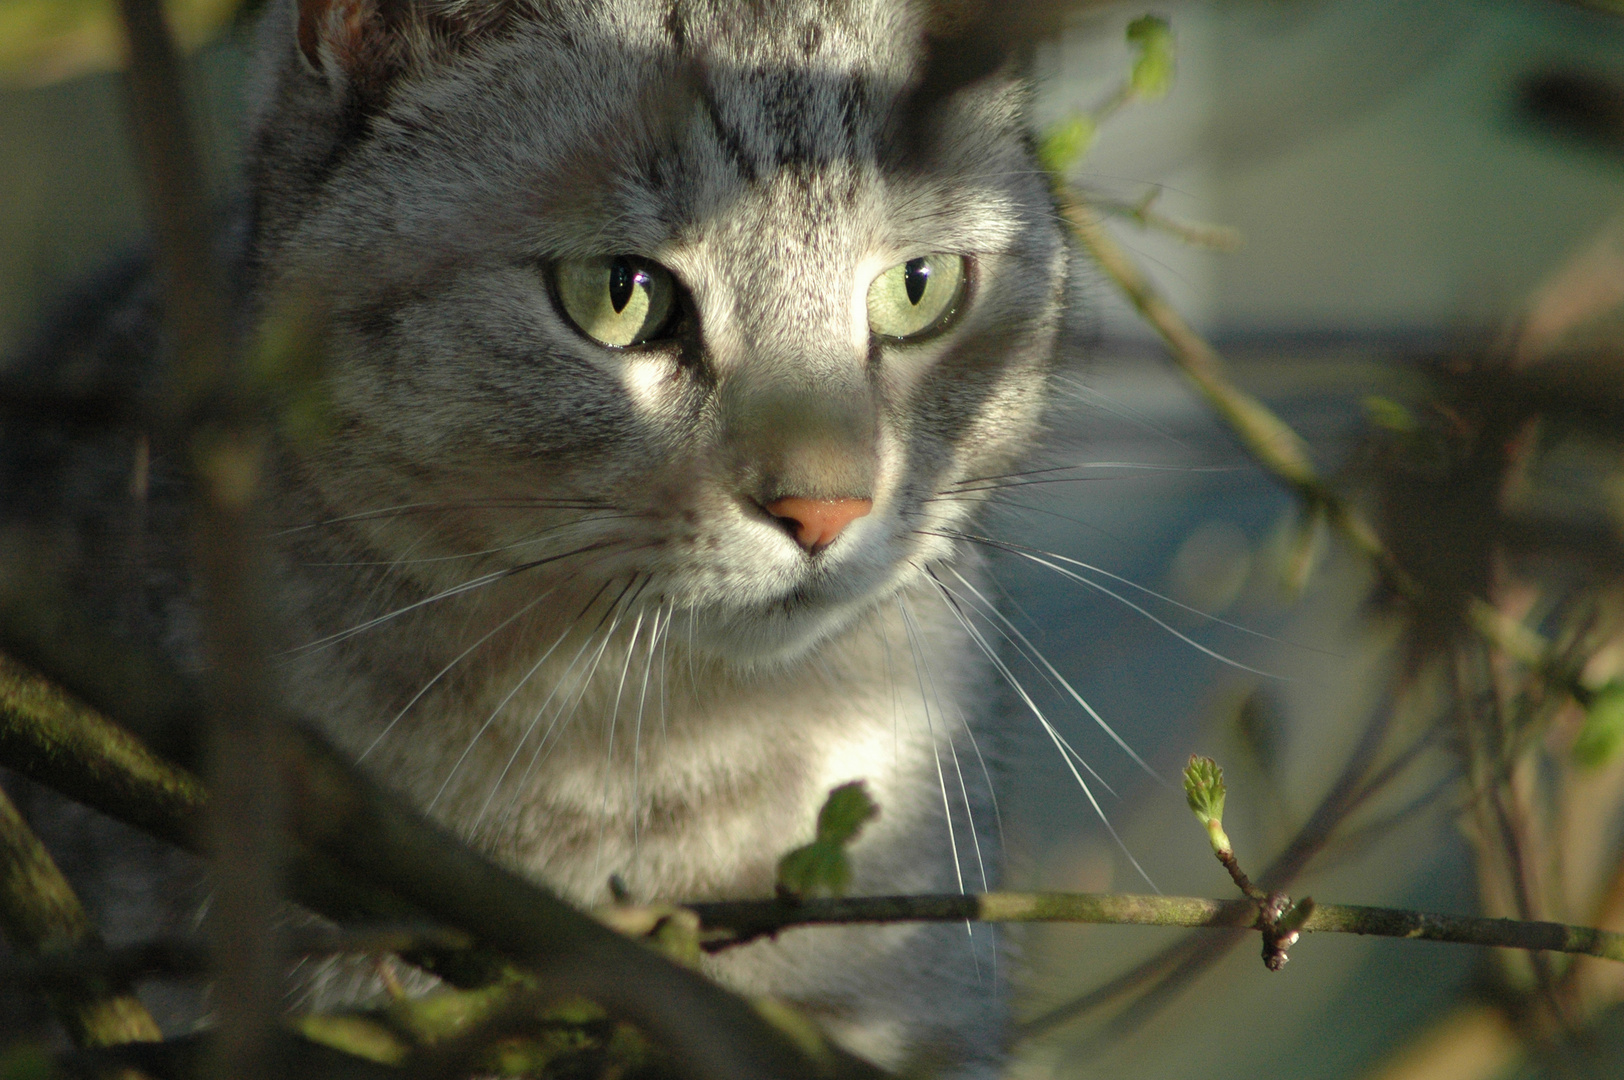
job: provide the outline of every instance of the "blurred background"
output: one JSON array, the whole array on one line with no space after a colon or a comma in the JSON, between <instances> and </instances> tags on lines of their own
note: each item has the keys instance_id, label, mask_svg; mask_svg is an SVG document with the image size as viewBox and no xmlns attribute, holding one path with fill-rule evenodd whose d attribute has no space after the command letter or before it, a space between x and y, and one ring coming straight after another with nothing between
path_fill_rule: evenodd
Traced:
<instances>
[{"instance_id":1,"label":"blurred background","mask_svg":"<svg viewBox=\"0 0 1624 1080\"><path fill-rule=\"evenodd\" d=\"M1095 786L1108 830L1030 714L1009 710L1023 746L1001 809L1011 887L1230 896L1232 888L1185 807L1176 777L1190 753L1214 755L1230 774L1228 830L1253 876L1283 854L1289 891L1329 901L1599 922L1616 917L1620 773L1613 754L1576 770L1569 747L1586 722L1503 677L1483 677L1520 737L1483 749L1460 710L1466 647L1419 648L1415 623L1382 602L1370 565L1304 520L1296 499L1264 475L1197 398L1111 282L1080 259L1080 331L1069 350L1044 473L998 494L988 536L1059 556L1092 587L1013 552L994 558L1010 619L1166 783L1146 775L1055 685L1029 665L1015 673L1111 789ZM1624 5L1533 0L1234 0L1230 2L1092 6L1061 41L1037 49L1039 131L1108 99L1132 61L1123 28L1149 10L1171 21L1177 74L1169 96L1115 111L1070 175L1154 281L1231 362L1234 376L1303 434L1325 472L1383 506L1382 443L1442 415L1435 376L1599 325L1624 289ZM1252 938L1225 950L1222 939L1147 928L1058 927L1017 934L1021 1077L1471 1078L1624 1075L1624 1022L1617 979L1448 945L1309 936L1282 973L1265 972ZM0 356L20 349L51 298L141 240L142 213L125 131L108 6L88 0L0 0ZM232 0L175 4L214 190L228 196L240 150L244 23ZM1574 626L1574 589L1606 613L1601 575L1496 581L1557 638ZM1523 843L1508 862L1486 819Z\"/></svg>"}]
</instances>

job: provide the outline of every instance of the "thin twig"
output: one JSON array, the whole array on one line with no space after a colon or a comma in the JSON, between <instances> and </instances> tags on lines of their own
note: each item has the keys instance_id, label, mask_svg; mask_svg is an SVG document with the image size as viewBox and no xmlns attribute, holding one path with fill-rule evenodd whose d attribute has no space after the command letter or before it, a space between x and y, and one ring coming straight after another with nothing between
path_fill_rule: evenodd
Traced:
<instances>
[{"instance_id":1,"label":"thin twig","mask_svg":"<svg viewBox=\"0 0 1624 1080\"><path fill-rule=\"evenodd\" d=\"M709 902L687 905L701 920L704 947L713 952L794 927L862 923L917 922L1042 922L1262 929L1255 901L1116 894L1036 893L987 893L804 899L793 903L779 900ZM1567 953L1624 961L1624 933L1553 923L1452 915L1353 905L1318 905L1301 930L1406 938Z\"/></svg>"}]
</instances>

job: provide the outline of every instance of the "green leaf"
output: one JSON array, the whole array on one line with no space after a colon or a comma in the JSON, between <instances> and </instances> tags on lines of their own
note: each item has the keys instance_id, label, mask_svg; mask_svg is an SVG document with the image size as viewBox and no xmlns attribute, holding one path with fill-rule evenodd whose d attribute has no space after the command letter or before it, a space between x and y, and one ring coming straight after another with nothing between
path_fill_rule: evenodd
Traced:
<instances>
[{"instance_id":1,"label":"green leaf","mask_svg":"<svg viewBox=\"0 0 1624 1080\"><path fill-rule=\"evenodd\" d=\"M1585 722L1572 747L1573 756L1578 763L1587 767L1598 767L1610 761L1624 744L1624 681L1614 681L1595 693L1586 710Z\"/></svg>"},{"instance_id":2,"label":"green leaf","mask_svg":"<svg viewBox=\"0 0 1624 1080\"><path fill-rule=\"evenodd\" d=\"M1130 45L1135 51L1129 82L1135 97L1145 101L1158 100L1166 95L1171 87L1175 73L1174 42L1170 26L1167 20L1158 16L1146 15L1132 21L1127 27L1126 36Z\"/></svg>"},{"instance_id":3,"label":"green leaf","mask_svg":"<svg viewBox=\"0 0 1624 1080\"><path fill-rule=\"evenodd\" d=\"M824 842L820 840L793 850L781 858L778 869L778 884L780 889L795 896L806 896L824 894L835 896L843 895L851 879L849 861L843 846Z\"/></svg>"},{"instance_id":4,"label":"green leaf","mask_svg":"<svg viewBox=\"0 0 1624 1080\"><path fill-rule=\"evenodd\" d=\"M1079 111L1054 126L1043 136L1038 149L1038 159L1043 168L1058 180L1062 178L1074 165L1084 157L1094 141L1097 129L1095 120L1090 114Z\"/></svg>"},{"instance_id":5,"label":"green leaf","mask_svg":"<svg viewBox=\"0 0 1624 1080\"><path fill-rule=\"evenodd\" d=\"M1222 770L1212 758L1192 755L1184 772L1184 783L1189 807L1205 826L1213 822L1221 822L1226 794Z\"/></svg>"},{"instance_id":6,"label":"green leaf","mask_svg":"<svg viewBox=\"0 0 1624 1080\"><path fill-rule=\"evenodd\" d=\"M832 789L818 815L817 834L813 842L790 851L780 861L778 869L778 885L781 891L797 896L824 894L838 896L844 893L851 880L851 871L845 848L857 838L864 825L878 815L880 809L870 796L863 781L854 781Z\"/></svg>"},{"instance_id":7,"label":"green leaf","mask_svg":"<svg viewBox=\"0 0 1624 1080\"><path fill-rule=\"evenodd\" d=\"M852 842L866 823L878 816L879 808L869 795L864 781L859 780L838 786L831 790L818 816L817 837L819 841L842 845Z\"/></svg>"}]
</instances>

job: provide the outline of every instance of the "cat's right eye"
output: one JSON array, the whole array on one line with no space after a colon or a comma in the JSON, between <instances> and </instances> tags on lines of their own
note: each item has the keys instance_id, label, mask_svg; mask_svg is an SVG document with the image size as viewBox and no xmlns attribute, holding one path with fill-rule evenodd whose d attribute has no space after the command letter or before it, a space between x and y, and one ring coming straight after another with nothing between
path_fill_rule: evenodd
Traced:
<instances>
[{"instance_id":1,"label":"cat's right eye","mask_svg":"<svg viewBox=\"0 0 1624 1080\"><path fill-rule=\"evenodd\" d=\"M675 282L670 272L652 261L632 256L603 256L560 260L552 265L556 297L565 315L582 333L605 346L622 347L638 345L656 339L671 326L678 307Z\"/></svg>"}]
</instances>

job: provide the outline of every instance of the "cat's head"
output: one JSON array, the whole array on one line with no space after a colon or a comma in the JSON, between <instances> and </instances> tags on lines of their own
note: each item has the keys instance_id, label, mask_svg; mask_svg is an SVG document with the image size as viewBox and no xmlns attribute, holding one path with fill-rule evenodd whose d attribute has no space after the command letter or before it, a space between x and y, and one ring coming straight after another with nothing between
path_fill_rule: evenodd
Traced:
<instances>
[{"instance_id":1,"label":"cat's head","mask_svg":"<svg viewBox=\"0 0 1624 1080\"><path fill-rule=\"evenodd\" d=\"M305 508L350 518L347 536L432 591L495 574L515 598L546 592L563 616L628 595L685 614L701 647L744 663L794 655L888 598L950 552L977 499L963 482L1009 470L1039 423L1064 282L1065 252L1046 181L1028 152L1021 86L1002 72L947 86L926 68L930 9L896 0L750 2L401 0L284 0L268 13L266 87L255 139L256 266L263 303L299 302L322 318L331 437L289 449L288 482Z\"/></svg>"}]
</instances>

